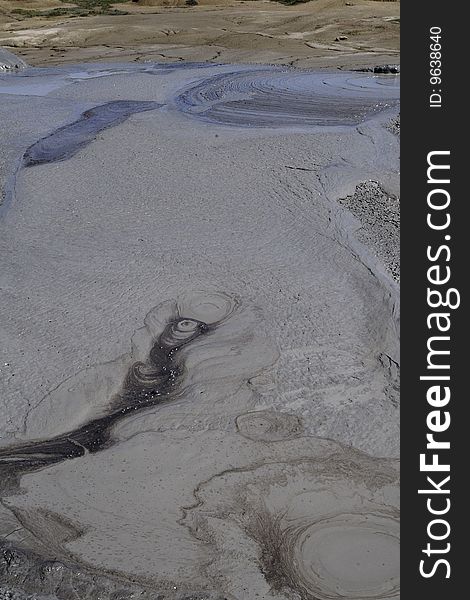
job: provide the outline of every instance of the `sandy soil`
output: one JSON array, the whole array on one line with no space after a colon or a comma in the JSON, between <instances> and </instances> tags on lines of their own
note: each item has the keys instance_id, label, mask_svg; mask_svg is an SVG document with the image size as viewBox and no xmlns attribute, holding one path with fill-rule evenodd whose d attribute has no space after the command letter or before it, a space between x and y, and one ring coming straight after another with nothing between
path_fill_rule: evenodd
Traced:
<instances>
[{"instance_id":1,"label":"sandy soil","mask_svg":"<svg viewBox=\"0 0 470 600\"><path fill-rule=\"evenodd\" d=\"M0 0L0 45L12 48L32 65L102 60L109 61L174 61L251 62L295 65L304 67L315 66L358 66L397 62L399 49L399 2L385 2L366 0L317 0L293 6L266 1L202 0L197 7L182 6L183 2L159 0L144 0L115 5L119 10L128 11L129 15L114 16L106 15L84 17L26 18L11 12L15 8L49 9L65 5L55 0Z\"/></svg>"}]
</instances>

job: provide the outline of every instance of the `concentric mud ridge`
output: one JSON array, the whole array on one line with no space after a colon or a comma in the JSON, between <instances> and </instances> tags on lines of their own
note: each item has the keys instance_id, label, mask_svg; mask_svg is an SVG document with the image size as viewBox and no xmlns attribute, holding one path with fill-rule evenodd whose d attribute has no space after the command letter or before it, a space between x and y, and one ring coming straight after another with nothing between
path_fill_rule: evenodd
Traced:
<instances>
[{"instance_id":1,"label":"concentric mud ridge","mask_svg":"<svg viewBox=\"0 0 470 600\"><path fill-rule=\"evenodd\" d=\"M149 101L140 101L121 100L109 102L86 111L82 115L79 120L58 129L45 138L41 139L28 148L23 157L23 166L27 167L47 163L55 162L71 158L82 148L93 141L97 134L110 127L118 125L134 114L159 108L161 104Z\"/></svg>"},{"instance_id":2,"label":"concentric mud ridge","mask_svg":"<svg viewBox=\"0 0 470 600\"><path fill-rule=\"evenodd\" d=\"M379 110L395 105L398 99L398 79L394 76L365 77L357 74L331 73L327 74L277 69L267 70L253 70L218 75L205 80L181 93L176 99L176 106L184 112L212 122L228 125L266 127L356 125Z\"/></svg>"},{"instance_id":3,"label":"concentric mud ridge","mask_svg":"<svg viewBox=\"0 0 470 600\"><path fill-rule=\"evenodd\" d=\"M311 447L312 459L302 458L309 445L308 437L297 441L298 460L287 460L284 464L272 461L250 471L225 473L202 485L197 494L198 503L186 513L186 524L196 528L200 535L215 540L220 558L216 567L224 571L223 561L228 559L231 546L241 547L246 536L255 541L257 549L252 548L239 566L239 572L244 571L247 579L257 579L252 564L258 562L268 583L282 598L300 598L304 600L378 600L399 598L399 541L397 473L391 461L374 459L344 449L325 458ZM225 571L232 590L240 590L240 584L230 570ZM229 523L226 527L226 540L214 515L224 516Z\"/></svg>"},{"instance_id":4,"label":"concentric mud ridge","mask_svg":"<svg viewBox=\"0 0 470 600\"><path fill-rule=\"evenodd\" d=\"M127 600L137 597L151 600L240 600L250 597L313 600L397 600L397 469L393 460L372 458L336 442L306 435L300 416L270 409L257 409L258 395L253 381L275 363L278 356L269 340L262 343L260 310L230 294L193 291L154 307L145 318L145 327L135 332L130 356L76 375L37 405L28 416L25 435L30 438L48 433L49 438L6 448L1 453L5 483L11 482L0 508L9 537L3 549L2 575L11 590L49 594L60 600L82 599Z\"/></svg>"}]
</instances>

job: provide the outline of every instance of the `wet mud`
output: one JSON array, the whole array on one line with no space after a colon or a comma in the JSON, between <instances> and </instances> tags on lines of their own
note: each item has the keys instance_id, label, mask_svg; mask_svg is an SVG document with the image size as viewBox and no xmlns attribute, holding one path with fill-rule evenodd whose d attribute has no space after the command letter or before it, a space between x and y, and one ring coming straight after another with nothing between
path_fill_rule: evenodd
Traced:
<instances>
[{"instance_id":1,"label":"wet mud","mask_svg":"<svg viewBox=\"0 0 470 600\"><path fill-rule=\"evenodd\" d=\"M100 132L110 127L118 125L134 114L159 108L161 105L155 102L143 102L126 100L109 102L86 111L82 115L77 121L58 129L46 137L38 141L27 149L23 157L22 165L26 167L69 159L85 146L93 141Z\"/></svg>"}]
</instances>

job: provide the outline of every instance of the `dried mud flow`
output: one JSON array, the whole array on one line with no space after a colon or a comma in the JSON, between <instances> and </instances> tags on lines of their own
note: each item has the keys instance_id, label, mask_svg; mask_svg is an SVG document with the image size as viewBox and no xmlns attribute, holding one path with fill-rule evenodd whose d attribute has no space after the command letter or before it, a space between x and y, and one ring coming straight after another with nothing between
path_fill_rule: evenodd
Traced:
<instances>
[{"instance_id":1,"label":"dried mud flow","mask_svg":"<svg viewBox=\"0 0 470 600\"><path fill-rule=\"evenodd\" d=\"M54 162L70 158L86 145L92 141L97 135L108 127L115 126L127 119L130 115L149 110L153 110L160 107L159 103L151 102L123 101L114 101L93 108L83 113L80 119L55 131L48 136L40 140L27 149L23 158L23 166L27 167L40 164Z\"/></svg>"},{"instance_id":2,"label":"dried mud flow","mask_svg":"<svg viewBox=\"0 0 470 600\"><path fill-rule=\"evenodd\" d=\"M1 352L0 533L0 597L21 600L248 600L371 600L399 598L398 397L399 376L397 263L398 139L386 126L398 113L399 79L394 75L299 71L274 67L183 65L97 65L29 70L0 77L0 128L10 147L1 154L0 175L8 197L0 216L2 334L6 343Z\"/></svg>"},{"instance_id":3,"label":"dried mud flow","mask_svg":"<svg viewBox=\"0 0 470 600\"><path fill-rule=\"evenodd\" d=\"M178 96L175 102L183 111L215 123L231 125L264 127L357 125L375 112L397 105L398 92L396 79L362 77L358 75L339 73L317 73L271 69L265 71L261 70L223 74L207 79Z\"/></svg>"}]
</instances>

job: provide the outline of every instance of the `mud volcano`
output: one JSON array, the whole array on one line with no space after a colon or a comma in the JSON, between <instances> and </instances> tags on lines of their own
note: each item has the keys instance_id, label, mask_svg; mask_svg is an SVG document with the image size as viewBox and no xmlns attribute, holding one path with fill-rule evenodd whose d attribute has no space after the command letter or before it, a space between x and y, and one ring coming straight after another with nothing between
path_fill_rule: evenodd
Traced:
<instances>
[{"instance_id":1,"label":"mud volcano","mask_svg":"<svg viewBox=\"0 0 470 600\"><path fill-rule=\"evenodd\" d=\"M379 189L398 202L398 139L386 126L397 110L399 77L247 65L99 64L25 70L0 76L0 128L8 147L0 162L0 174L8 183L0 217L2 328L0 454L2 497L0 505L0 596L60 600L248 600L398 600L397 526L398 514L398 288L379 250L390 205L383 201L371 235L363 235ZM362 182L377 182L355 211L345 202Z\"/></svg>"},{"instance_id":2,"label":"mud volcano","mask_svg":"<svg viewBox=\"0 0 470 600\"><path fill-rule=\"evenodd\" d=\"M27 167L46 163L50 163L71 158L85 146L93 141L98 133L110 127L118 125L134 114L159 108L161 105L155 102L121 101L113 101L93 108L83 113L80 119L55 131L48 136L40 140L27 149L23 158L23 166Z\"/></svg>"},{"instance_id":3,"label":"mud volcano","mask_svg":"<svg viewBox=\"0 0 470 600\"><path fill-rule=\"evenodd\" d=\"M176 393L184 372L184 364L178 359L181 349L201 335L211 331L205 323L182 317L169 323L155 342L145 362L136 362L130 367L120 392L109 401L109 414L90 421L80 427L55 438L12 447L7 450L0 450L0 471L3 481L3 488L8 480L18 483L20 475L60 462L102 450L111 444L111 430L113 426L131 412L171 400L171 395Z\"/></svg>"}]
</instances>

